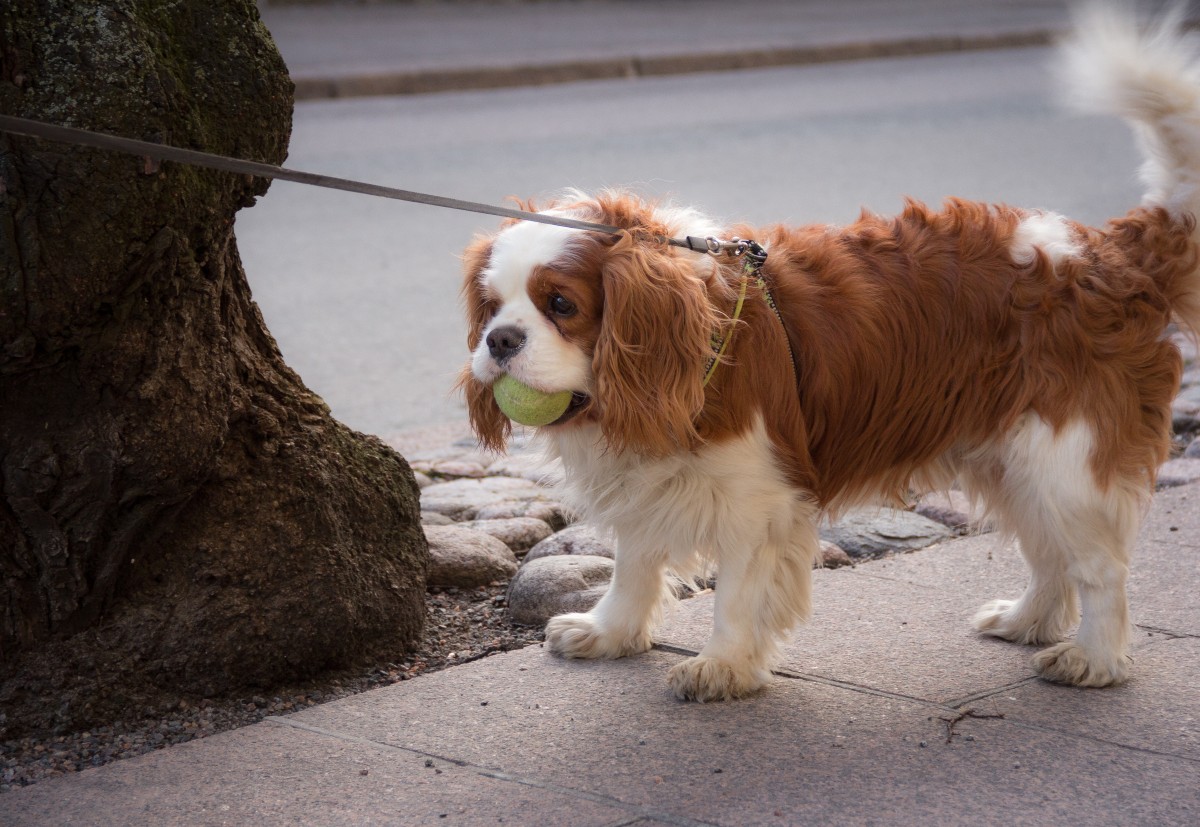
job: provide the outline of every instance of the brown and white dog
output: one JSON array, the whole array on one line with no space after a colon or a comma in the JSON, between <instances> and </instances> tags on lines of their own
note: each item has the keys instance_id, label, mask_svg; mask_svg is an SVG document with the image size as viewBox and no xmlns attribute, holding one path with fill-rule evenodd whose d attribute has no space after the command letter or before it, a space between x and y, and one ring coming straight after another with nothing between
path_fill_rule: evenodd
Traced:
<instances>
[{"instance_id":1,"label":"brown and white dog","mask_svg":"<svg viewBox=\"0 0 1200 827\"><path fill-rule=\"evenodd\" d=\"M490 385L505 372L538 390L575 392L567 413L539 431L552 455L562 457L568 501L590 521L617 537L615 573L610 588L592 611L554 617L546 630L549 649L567 657L614 658L645 651L669 592L667 572L689 573L710 562L717 567L714 631L701 653L671 669L668 682L679 697L704 701L744 696L767 684L780 641L810 613L810 576L818 552L817 520L850 505L903 500L911 491L961 486L1016 538L1033 574L1024 595L985 604L973 620L979 631L1018 642L1044 644L1033 665L1047 679L1088 687L1122 682L1129 670L1126 576L1135 534L1169 444L1172 402L1181 373L1181 355L1166 333L1172 321L1200 331L1200 279L1195 216L1200 205L1200 64L1178 31L1178 14L1142 31L1128 14L1092 9L1064 48L1070 97L1083 107L1120 114L1135 123L1146 155L1144 203L1100 230L1051 213L953 200L938 212L912 202L896 218L867 214L847 227L720 227L693 211L646 203L628 194L573 195L552 205L550 212L625 229L613 236L516 221L467 249L465 290L472 357L462 377L474 430L488 448L502 449L511 426L493 401ZM762 276L779 310L778 318L753 280L738 321L731 320L743 279L740 261L669 247L661 239L680 235L753 238L769 251ZM706 386L714 333L729 338L728 349Z\"/></svg>"}]
</instances>

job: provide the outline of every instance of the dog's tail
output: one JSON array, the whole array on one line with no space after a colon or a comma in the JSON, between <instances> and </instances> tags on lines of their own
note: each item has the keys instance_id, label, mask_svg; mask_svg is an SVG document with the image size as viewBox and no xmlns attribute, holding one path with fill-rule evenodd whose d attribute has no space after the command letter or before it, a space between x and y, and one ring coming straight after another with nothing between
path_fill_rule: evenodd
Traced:
<instances>
[{"instance_id":1,"label":"dog's tail","mask_svg":"<svg viewBox=\"0 0 1200 827\"><path fill-rule=\"evenodd\" d=\"M1185 5L1178 2L1155 20L1139 25L1133 3L1090 2L1073 9L1074 32L1060 44L1060 72L1069 105L1082 111L1119 115L1132 124L1145 159L1140 174L1146 190L1141 204L1146 208L1164 208L1174 225L1187 227L1194 241L1200 241L1196 218L1200 215L1200 48L1184 31ZM1200 335L1200 272L1190 268L1191 272L1177 274L1168 288L1176 318L1195 335Z\"/></svg>"},{"instance_id":2,"label":"dog's tail","mask_svg":"<svg viewBox=\"0 0 1200 827\"><path fill-rule=\"evenodd\" d=\"M1141 171L1147 189L1144 205L1165 207L1174 217L1200 214L1200 53L1182 31L1184 7L1178 4L1147 25L1140 26L1130 4L1090 3L1074 9L1075 32L1061 44L1062 68L1069 105L1085 111L1120 115L1133 124L1146 159Z\"/></svg>"}]
</instances>

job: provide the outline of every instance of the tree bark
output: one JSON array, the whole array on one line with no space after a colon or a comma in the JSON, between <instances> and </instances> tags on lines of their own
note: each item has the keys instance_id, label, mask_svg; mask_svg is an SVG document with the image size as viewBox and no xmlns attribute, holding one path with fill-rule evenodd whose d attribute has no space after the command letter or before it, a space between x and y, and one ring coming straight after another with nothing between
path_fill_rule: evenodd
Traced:
<instances>
[{"instance_id":1,"label":"tree bark","mask_svg":"<svg viewBox=\"0 0 1200 827\"><path fill-rule=\"evenodd\" d=\"M234 240L233 215L267 190L268 181L0 134L0 579L0 735L76 725L121 714L164 691L206 696L287 681L412 645L421 632L427 553L412 474L404 460L377 440L342 427L283 361L250 294ZM7 0L0 10L0 112L272 163L282 163L290 131L293 86L251 0Z\"/></svg>"}]
</instances>

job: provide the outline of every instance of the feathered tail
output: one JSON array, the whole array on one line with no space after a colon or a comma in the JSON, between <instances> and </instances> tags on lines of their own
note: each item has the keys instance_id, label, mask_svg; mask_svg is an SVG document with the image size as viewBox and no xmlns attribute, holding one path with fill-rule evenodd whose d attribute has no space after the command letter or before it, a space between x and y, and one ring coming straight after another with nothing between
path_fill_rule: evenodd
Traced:
<instances>
[{"instance_id":1,"label":"feathered tail","mask_svg":"<svg viewBox=\"0 0 1200 827\"><path fill-rule=\"evenodd\" d=\"M1184 31L1185 5L1176 4L1152 21L1139 24L1132 2L1123 4L1096 2L1074 8L1074 32L1060 44L1062 86L1069 105L1081 111L1119 115L1132 124L1145 159L1140 174L1146 189L1142 202L1144 207L1165 209L1172 220L1191 227L1193 239L1200 240L1195 224L1200 213L1200 52L1194 39ZM1173 280L1170 291L1175 315L1194 334L1200 335L1200 271Z\"/></svg>"}]
</instances>

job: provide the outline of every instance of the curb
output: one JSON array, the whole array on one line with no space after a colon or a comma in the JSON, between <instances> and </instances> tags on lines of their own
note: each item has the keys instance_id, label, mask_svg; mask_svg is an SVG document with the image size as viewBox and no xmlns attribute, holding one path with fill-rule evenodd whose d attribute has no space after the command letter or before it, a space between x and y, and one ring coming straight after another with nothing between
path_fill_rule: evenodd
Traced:
<instances>
[{"instance_id":1,"label":"curb","mask_svg":"<svg viewBox=\"0 0 1200 827\"><path fill-rule=\"evenodd\" d=\"M635 56L541 64L435 70L411 70L333 75L293 75L296 101L375 96L408 95L549 85L584 81L667 76L694 73L809 65L856 60L933 55L947 53L1044 46L1053 42L1060 32L1042 29L983 35L940 36L778 48L642 57Z\"/></svg>"}]
</instances>

